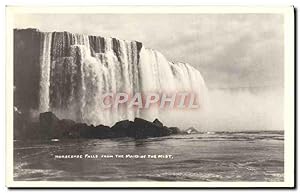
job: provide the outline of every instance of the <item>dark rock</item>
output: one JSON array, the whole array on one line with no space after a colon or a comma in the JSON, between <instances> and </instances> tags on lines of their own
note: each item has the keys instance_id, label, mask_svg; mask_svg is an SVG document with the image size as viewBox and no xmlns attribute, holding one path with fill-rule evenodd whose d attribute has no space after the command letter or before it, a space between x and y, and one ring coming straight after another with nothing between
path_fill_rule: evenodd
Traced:
<instances>
[{"instance_id":1,"label":"dark rock","mask_svg":"<svg viewBox=\"0 0 300 193\"><path fill-rule=\"evenodd\" d=\"M127 120L121 121L116 123L111 129L115 137L126 137L141 138L154 137L165 136L171 134L172 132L169 128L161 126L163 125L160 121L156 120L155 123L150 122L140 118L135 118L134 122Z\"/></svg>"},{"instance_id":2,"label":"dark rock","mask_svg":"<svg viewBox=\"0 0 300 193\"><path fill-rule=\"evenodd\" d=\"M108 138L112 138L113 136L113 134L110 127L102 125L99 125L97 126L93 129L94 133L93 131L93 136L97 136L96 137L101 139Z\"/></svg>"},{"instance_id":3,"label":"dark rock","mask_svg":"<svg viewBox=\"0 0 300 193\"><path fill-rule=\"evenodd\" d=\"M52 138L54 133L56 133L55 130L57 130L59 122L59 120L56 116L56 115L51 112L44 112L46 113L41 113L39 118L40 128L41 135L45 137L46 138ZM59 136L54 136L57 137Z\"/></svg>"},{"instance_id":4,"label":"dark rock","mask_svg":"<svg viewBox=\"0 0 300 193\"><path fill-rule=\"evenodd\" d=\"M156 137L165 136L170 134L170 132L168 128L164 127L157 126L157 125L153 123L140 118L135 118L134 123L133 125L136 131L135 132L135 138L139 138Z\"/></svg>"},{"instance_id":5,"label":"dark rock","mask_svg":"<svg viewBox=\"0 0 300 193\"><path fill-rule=\"evenodd\" d=\"M170 131L171 129L171 134L180 134L181 132L181 130L177 127L169 127Z\"/></svg>"},{"instance_id":6,"label":"dark rock","mask_svg":"<svg viewBox=\"0 0 300 193\"><path fill-rule=\"evenodd\" d=\"M40 124L40 128L43 129L51 129L57 125L59 121L59 120L56 116L56 115L51 112L44 112L46 113L41 113L39 118Z\"/></svg>"},{"instance_id":7,"label":"dark rock","mask_svg":"<svg viewBox=\"0 0 300 193\"><path fill-rule=\"evenodd\" d=\"M53 134L57 136L55 138L76 138L80 137L79 127L76 127L76 123L77 124L75 121L67 119L63 119L59 121L57 128ZM54 138L54 136L52 137Z\"/></svg>"},{"instance_id":8,"label":"dark rock","mask_svg":"<svg viewBox=\"0 0 300 193\"><path fill-rule=\"evenodd\" d=\"M128 120L122 120L124 121L120 121L116 123L116 124L111 127L111 131L113 132L114 137L134 137L135 135L135 130L133 122L132 122Z\"/></svg>"},{"instance_id":9,"label":"dark rock","mask_svg":"<svg viewBox=\"0 0 300 193\"><path fill-rule=\"evenodd\" d=\"M158 137L181 133L180 132L180 129L176 127L165 127L157 118L152 122L136 117L134 121L125 120L117 122L114 126L110 127L102 125L95 126L93 125L88 125L84 123L76 123L75 121L67 119L58 119L54 113L50 112L40 113L39 122L34 122L26 121L26 119L19 114L15 113L14 121L14 125L15 133L14 138L23 138L27 139L38 138L51 139L56 138L60 139L69 138L94 138L103 139L107 138L128 137L137 138ZM192 131L191 129L186 131L187 133Z\"/></svg>"},{"instance_id":10,"label":"dark rock","mask_svg":"<svg viewBox=\"0 0 300 193\"><path fill-rule=\"evenodd\" d=\"M160 127L163 127L163 123L161 122L157 119L156 118L153 122L154 124Z\"/></svg>"},{"instance_id":11,"label":"dark rock","mask_svg":"<svg viewBox=\"0 0 300 193\"><path fill-rule=\"evenodd\" d=\"M84 128L80 130L80 136L86 138L99 138L97 139L112 138L113 136L112 132L109 126L99 125L95 127L93 126L87 126L86 124Z\"/></svg>"},{"instance_id":12,"label":"dark rock","mask_svg":"<svg viewBox=\"0 0 300 193\"><path fill-rule=\"evenodd\" d=\"M124 121L120 121L116 123L116 124L111 127L111 128L113 131L117 131L125 129L128 129L132 124L132 122L128 120L122 120Z\"/></svg>"}]
</instances>

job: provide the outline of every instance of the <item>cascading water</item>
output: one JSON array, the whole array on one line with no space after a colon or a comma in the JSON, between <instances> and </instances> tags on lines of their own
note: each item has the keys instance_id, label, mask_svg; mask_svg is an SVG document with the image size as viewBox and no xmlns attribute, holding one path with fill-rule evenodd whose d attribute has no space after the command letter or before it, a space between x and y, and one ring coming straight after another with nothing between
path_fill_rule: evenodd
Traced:
<instances>
[{"instance_id":1,"label":"cascading water","mask_svg":"<svg viewBox=\"0 0 300 193\"><path fill-rule=\"evenodd\" d=\"M122 107L112 110L107 110L101 109L101 98L106 93L127 93L131 95L138 93L159 93L192 92L196 94L201 107L204 107L207 100L205 83L199 71L187 64L181 63L171 63L160 53L154 50L145 48L141 43L134 41L125 41L112 38L107 38L75 34L64 32L55 32L51 33L41 33L40 70L39 112L52 111L59 115L79 121L91 124L98 124L111 125L120 120L127 119L132 120L136 117L144 118L152 121L155 118L159 117L160 109L131 109Z\"/></svg>"},{"instance_id":2,"label":"cascading water","mask_svg":"<svg viewBox=\"0 0 300 193\"><path fill-rule=\"evenodd\" d=\"M49 96L50 78L50 74L51 58L50 60L51 46L52 34L50 33L44 33L43 39L42 50L40 56L41 75L40 90L40 111L42 111L43 112L48 110L49 108Z\"/></svg>"}]
</instances>

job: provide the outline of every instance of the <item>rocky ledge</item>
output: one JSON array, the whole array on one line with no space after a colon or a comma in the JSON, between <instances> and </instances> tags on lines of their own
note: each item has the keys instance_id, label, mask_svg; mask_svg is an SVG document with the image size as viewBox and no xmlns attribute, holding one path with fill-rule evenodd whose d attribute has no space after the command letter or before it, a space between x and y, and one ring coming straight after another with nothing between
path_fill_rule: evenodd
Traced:
<instances>
[{"instance_id":1,"label":"rocky ledge","mask_svg":"<svg viewBox=\"0 0 300 193\"><path fill-rule=\"evenodd\" d=\"M177 127L168 127L163 125L163 123L156 119L152 122L150 122L140 118L137 118L133 121L126 120L120 121L111 127L102 125L88 125L84 123L76 123L75 121L67 119L59 119L54 113L50 112L40 113L39 122L31 123L20 123L17 116L15 118L15 133L15 138L34 138L51 139L56 138L60 139L75 138L89 138L102 139L113 138L128 137L137 138L159 137L171 135L176 134L186 133L197 132L195 129L191 128L183 132ZM18 125L22 128L16 128Z\"/></svg>"}]
</instances>

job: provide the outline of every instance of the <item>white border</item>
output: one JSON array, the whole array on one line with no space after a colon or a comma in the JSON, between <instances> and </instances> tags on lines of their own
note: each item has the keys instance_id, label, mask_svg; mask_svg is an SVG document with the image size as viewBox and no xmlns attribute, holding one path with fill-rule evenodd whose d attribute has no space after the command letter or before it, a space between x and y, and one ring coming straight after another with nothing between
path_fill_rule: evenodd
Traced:
<instances>
[{"instance_id":1,"label":"white border","mask_svg":"<svg viewBox=\"0 0 300 193\"><path fill-rule=\"evenodd\" d=\"M226 6L136 6L98 6L90 7L86 6L76 7L60 7L54 6L50 7L42 6L28 7L14 6L8 6L6 9L6 74L6 186L9 187L113 187L203 187L294 187L294 94L294 11L293 7L264 7ZM62 13L66 14L71 13L118 13L139 14L137 13L152 14L159 14L174 13L181 14L188 13L201 14L205 13L218 14L222 13L226 14L233 13L272 13L284 15L284 57L285 55L284 78L284 134L285 141L284 148L284 182L147 182L140 181L132 182L77 182L29 181L13 181L13 90L13 23L15 14L21 13Z\"/></svg>"}]
</instances>

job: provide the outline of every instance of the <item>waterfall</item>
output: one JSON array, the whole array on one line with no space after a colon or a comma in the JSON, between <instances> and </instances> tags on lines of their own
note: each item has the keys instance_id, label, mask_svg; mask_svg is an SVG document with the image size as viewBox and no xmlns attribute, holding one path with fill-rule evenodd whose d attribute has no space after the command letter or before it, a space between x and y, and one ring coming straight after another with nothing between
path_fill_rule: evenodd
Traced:
<instances>
[{"instance_id":1,"label":"waterfall","mask_svg":"<svg viewBox=\"0 0 300 193\"><path fill-rule=\"evenodd\" d=\"M40 109L39 107L40 112L44 112L49 110L49 97L50 77L50 54L52 35L51 33L45 33L42 35L44 35L42 39L43 40L41 44L42 44L42 51L40 54L40 61L41 71L40 78L41 76L40 85Z\"/></svg>"},{"instance_id":2,"label":"waterfall","mask_svg":"<svg viewBox=\"0 0 300 193\"><path fill-rule=\"evenodd\" d=\"M40 55L40 98L39 108L40 112L51 111L66 118L71 118L75 120L92 124L98 124L111 125L118 121L125 119L133 120L135 117L139 117L151 120L160 116L160 110L156 108L150 109L130 109L125 106L115 109L107 110L101 109L101 98L106 93L127 93L132 96L136 93L158 93L191 92L195 93L199 100L200 106L204 107L207 100L205 83L199 71L187 64L183 63L174 63L170 62L160 53L154 50L145 48L141 43L134 41L129 41L119 40L115 38L105 38L97 36L90 36L65 32L51 32L42 34L41 48Z\"/></svg>"}]
</instances>

